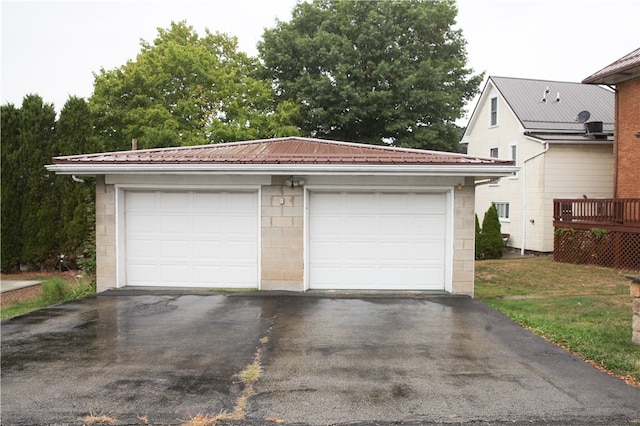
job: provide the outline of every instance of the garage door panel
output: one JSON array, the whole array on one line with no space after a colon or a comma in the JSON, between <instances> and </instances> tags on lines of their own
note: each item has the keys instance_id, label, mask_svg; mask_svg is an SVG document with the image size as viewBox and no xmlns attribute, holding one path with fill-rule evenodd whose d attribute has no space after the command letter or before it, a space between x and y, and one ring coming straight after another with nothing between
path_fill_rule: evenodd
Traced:
<instances>
[{"instance_id":1,"label":"garage door panel","mask_svg":"<svg viewBox=\"0 0 640 426\"><path fill-rule=\"evenodd\" d=\"M197 264L199 264L206 260L219 258L223 255L224 251L224 246L223 242L214 240L213 241L207 240L199 241L197 240L192 243L193 250L192 251L192 257L197 260Z\"/></svg>"},{"instance_id":2,"label":"garage door panel","mask_svg":"<svg viewBox=\"0 0 640 426\"><path fill-rule=\"evenodd\" d=\"M312 243L311 250L316 254L318 259L322 259L326 262L332 263L336 261L342 257L342 246L339 242L333 241L316 241Z\"/></svg>"},{"instance_id":3,"label":"garage door panel","mask_svg":"<svg viewBox=\"0 0 640 426\"><path fill-rule=\"evenodd\" d=\"M222 230L223 219L219 215L215 215L211 214L207 215L198 214L193 216L193 220L194 226L200 235L205 234L220 234Z\"/></svg>"},{"instance_id":4,"label":"garage door panel","mask_svg":"<svg viewBox=\"0 0 640 426\"><path fill-rule=\"evenodd\" d=\"M223 212L222 207L224 204L224 200L227 193L202 193L194 199L193 206L195 213L203 211L212 214L219 214Z\"/></svg>"},{"instance_id":5,"label":"garage door panel","mask_svg":"<svg viewBox=\"0 0 640 426\"><path fill-rule=\"evenodd\" d=\"M183 192L164 192L160 191L144 192L129 191L125 195L125 237L126 285L158 286L235 287L256 287L258 282L258 192L244 193L187 191Z\"/></svg>"},{"instance_id":6,"label":"garage door panel","mask_svg":"<svg viewBox=\"0 0 640 426\"><path fill-rule=\"evenodd\" d=\"M160 256L165 259L170 259L174 261L179 258L187 258L191 252L190 247L190 242L183 240L164 240L160 242Z\"/></svg>"},{"instance_id":7,"label":"garage door panel","mask_svg":"<svg viewBox=\"0 0 640 426\"><path fill-rule=\"evenodd\" d=\"M413 193L393 192L351 193L347 192L331 193L311 193L309 199L309 288L336 289L409 289L440 290L445 289L445 280L447 233L446 229L447 217L446 195L442 193Z\"/></svg>"},{"instance_id":8,"label":"garage door panel","mask_svg":"<svg viewBox=\"0 0 640 426\"><path fill-rule=\"evenodd\" d=\"M340 194L341 204L348 210L355 213L360 212L368 213L374 210L376 205L376 198L375 194L369 193L351 193L347 195L345 194Z\"/></svg>"},{"instance_id":9,"label":"garage door panel","mask_svg":"<svg viewBox=\"0 0 640 426\"><path fill-rule=\"evenodd\" d=\"M368 236L372 234L372 230L369 223L366 219L366 215L353 215L355 216L350 216L344 219L344 223L343 230L348 230L349 233L353 235L361 235Z\"/></svg>"},{"instance_id":10,"label":"garage door panel","mask_svg":"<svg viewBox=\"0 0 640 426\"><path fill-rule=\"evenodd\" d=\"M137 213L128 213L126 218L127 224L127 232L135 234L151 234L155 232L157 226L155 218L148 215Z\"/></svg>"},{"instance_id":11,"label":"garage door panel","mask_svg":"<svg viewBox=\"0 0 640 426\"><path fill-rule=\"evenodd\" d=\"M363 242L349 242L345 243L346 251L351 254L349 257L354 261L368 261L375 262L375 260L378 255L378 249L377 245L365 241Z\"/></svg>"},{"instance_id":12,"label":"garage door panel","mask_svg":"<svg viewBox=\"0 0 640 426\"><path fill-rule=\"evenodd\" d=\"M413 199L414 208L418 210L424 214L431 215L445 215L447 212L446 194L429 194L429 197L417 197Z\"/></svg>"},{"instance_id":13,"label":"garage door panel","mask_svg":"<svg viewBox=\"0 0 640 426\"><path fill-rule=\"evenodd\" d=\"M182 235L189 232L191 223L190 216L186 215L172 214L160 217L160 227L159 232L166 234L178 234Z\"/></svg>"}]
</instances>

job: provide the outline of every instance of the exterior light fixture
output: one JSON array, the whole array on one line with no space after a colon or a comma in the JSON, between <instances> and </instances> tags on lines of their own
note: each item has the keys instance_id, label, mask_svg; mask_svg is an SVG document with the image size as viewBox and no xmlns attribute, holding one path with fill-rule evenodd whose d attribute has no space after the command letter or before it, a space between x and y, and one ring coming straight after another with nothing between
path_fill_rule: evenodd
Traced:
<instances>
[{"instance_id":1,"label":"exterior light fixture","mask_svg":"<svg viewBox=\"0 0 640 426\"><path fill-rule=\"evenodd\" d=\"M291 176L290 178L285 181L285 184L290 187L296 187L303 186L305 183L304 179L300 177L295 176Z\"/></svg>"}]
</instances>

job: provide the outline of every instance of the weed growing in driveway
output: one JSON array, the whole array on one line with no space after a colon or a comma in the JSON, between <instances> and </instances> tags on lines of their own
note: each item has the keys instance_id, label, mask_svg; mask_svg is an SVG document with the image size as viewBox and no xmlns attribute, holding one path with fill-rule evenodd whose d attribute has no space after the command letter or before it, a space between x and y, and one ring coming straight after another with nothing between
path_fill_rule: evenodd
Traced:
<instances>
[{"instance_id":1,"label":"weed growing in driveway","mask_svg":"<svg viewBox=\"0 0 640 426\"><path fill-rule=\"evenodd\" d=\"M262 367L261 363L264 346L269 342L269 336L263 336L259 341L261 345L258 347L253 360L239 375L240 379L246 385L240 397L236 400L236 404L233 413L222 412L214 416L208 416L199 414L191 418L181 426L214 426L220 421L233 421L244 420L249 398L255 394L253 384L260 378L262 371Z\"/></svg>"},{"instance_id":2,"label":"weed growing in driveway","mask_svg":"<svg viewBox=\"0 0 640 426\"><path fill-rule=\"evenodd\" d=\"M118 421L111 417L104 415L98 415L90 412L90 415L77 419L85 424L114 424Z\"/></svg>"},{"instance_id":3,"label":"weed growing in driveway","mask_svg":"<svg viewBox=\"0 0 640 426\"><path fill-rule=\"evenodd\" d=\"M240 375L243 382L249 384L256 382L259 378L261 373L261 366L259 362L255 361L247 367Z\"/></svg>"}]
</instances>

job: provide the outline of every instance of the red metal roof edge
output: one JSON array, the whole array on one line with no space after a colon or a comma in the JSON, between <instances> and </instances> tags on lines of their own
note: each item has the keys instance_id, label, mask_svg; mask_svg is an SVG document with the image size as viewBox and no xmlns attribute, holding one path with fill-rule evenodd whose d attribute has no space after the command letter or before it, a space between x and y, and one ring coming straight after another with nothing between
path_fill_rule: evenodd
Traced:
<instances>
[{"instance_id":1,"label":"red metal roof edge","mask_svg":"<svg viewBox=\"0 0 640 426\"><path fill-rule=\"evenodd\" d=\"M52 159L54 164L193 164L201 163L220 164L384 164L468 164L511 165L513 161L478 157L457 153L385 146L298 137L277 138L204 145L146 149L56 157ZM186 153L206 149L220 150L229 148L259 144L285 142L287 141L302 142L357 148L358 152L332 153L265 153L253 154L231 153L223 154L218 158L206 157L201 159L196 155L185 155L179 159L181 150ZM174 152L170 159L158 154L164 153Z\"/></svg>"},{"instance_id":2,"label":"red metal roof edge","mask_svg":"<svg viewBox=\"0 0 640 426\"><path fill-rule=\"evenodd\" d=\"M583 79L582 83L587 84L598 84L608 77L624 73L640 66L640 47L627 54L601 69L584 79Z\"/></svg>"}]
</instances>

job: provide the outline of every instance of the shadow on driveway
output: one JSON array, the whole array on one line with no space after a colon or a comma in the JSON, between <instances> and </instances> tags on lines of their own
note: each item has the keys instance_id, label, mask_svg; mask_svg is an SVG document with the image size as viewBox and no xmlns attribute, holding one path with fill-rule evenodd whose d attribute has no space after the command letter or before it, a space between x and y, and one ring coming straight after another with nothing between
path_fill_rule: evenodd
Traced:
<instances>
[{"instance_id":1,"label":"shadow on driveway","mask_svg":"<svg viewBox=\"0 0 640 426\"><path fill-rule=\"evenodd\" d=\"M469 298L448 296L390 297L351 297L281 294L214 295L110 292L55 306L2 322L2 424L82 424L79 419L92 413L109 416L121 424L180 424L196 416L232 412L245 388L238 374L253 362L259 348L262 373L249 399L242 424L270 424L277 419L292 424L450 423L481 422L488 424L621 424L640 423L640 389L599 371L578 358L528 332L500 314Z\"/></svg>"}]
</instances>

